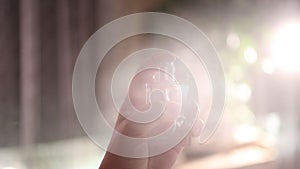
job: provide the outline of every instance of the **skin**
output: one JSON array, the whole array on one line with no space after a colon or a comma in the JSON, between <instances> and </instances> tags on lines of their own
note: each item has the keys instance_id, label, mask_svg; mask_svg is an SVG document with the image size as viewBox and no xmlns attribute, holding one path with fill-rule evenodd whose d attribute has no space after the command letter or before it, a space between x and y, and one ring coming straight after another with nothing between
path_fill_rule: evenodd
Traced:
<instances>
[{"instance_id":1,"label":"skin","mask_svg":"<svg viewBox=\"0 0 300 169\"><path fill-rule=\"evenodd\" d=\"M167 74L157 69L151 69L149 70L140 72L135 76L131 82L128 93L128 98L131 102L125 101L120 111L125 110L129 104L130 104L139 111L143 112L150 108L151 106L148 100L146 100L145 94L145 84L155 84L157 88L163 91L168 88L169 92L169 100L165 102L165 108L161 116L155 121L148 123L137 123L129 120L120 114L116 123L115 130L127 136L138 138L143 138L157 135L165 130L173 124L176 119L177 119L181 109L181 95L180 90L172 79L173 78L165 76L169 78L162 80L158 80L156 79ZM199 135L201 131L203 124L201 120L197 119L192 129L181 142L169 150L159 155L146 158L129 158L118 156L107 151L101 164L99 169L171 169L176 161L183 148L190 143L190 139ZM110 146L123 146L118 144L118 136L114 135L111 140ZM144 151L137 148L132 151ZM156 64L155 60L149 63ZM166 57L162 59L169 59L172 57ZM197 111L197 108L190 110L193 111Z\"/></svg>"}]
</instances>

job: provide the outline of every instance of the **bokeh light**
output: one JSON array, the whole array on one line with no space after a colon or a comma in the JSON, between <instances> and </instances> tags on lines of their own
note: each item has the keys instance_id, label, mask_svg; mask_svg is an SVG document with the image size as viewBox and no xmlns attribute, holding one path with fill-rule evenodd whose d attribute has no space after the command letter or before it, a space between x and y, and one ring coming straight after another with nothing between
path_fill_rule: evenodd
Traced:
<instances>
[{"instance_id":1,"label":"bokeh light","mask_svg":"<svg viewBox=\"0 0 300 169\"><path fill-rule=\"evenodd\" d=\"M230 49L235 50L239 48L240 46L240 38L238 34L236 33L230 33L227 37L226 41L227 45Z\"/></svg>"},{"instance_id":2,"label":"bokeh light","mask_svg":"<svg viewBox=\"0 0 300 169\"><path fill-rule=\"evenodd\" d=\"M241 101L246 102L250 99L251 95L252 94L251 89L249 85L245 83L237 85L236 90L236 95L237 99Z\"/></svg>"},{"instance_id":3,"label":"bokeh light","mask_svg":"<svg viewBox=\"0 0 300 169\"><path fill-rule=\"evenodd\" d=\"M265 120L265 127L268 132L269 133L273 134L277 134L279 132L280 124L280 117L276 114L278 113L271 113L269 114L268 114Z\"/></svg>"},{"instance_id":4,"label":"bokeh light","mask_svg":"<svg viewBox=\"0 0 300 169\"><path fill-rule=\"evenodd\" d=\"M244 52L244 57L247 63L252 64L256 62L257 60L257 52L254 48L250 47L248 47Z\"/></svg>"}]
</instances>

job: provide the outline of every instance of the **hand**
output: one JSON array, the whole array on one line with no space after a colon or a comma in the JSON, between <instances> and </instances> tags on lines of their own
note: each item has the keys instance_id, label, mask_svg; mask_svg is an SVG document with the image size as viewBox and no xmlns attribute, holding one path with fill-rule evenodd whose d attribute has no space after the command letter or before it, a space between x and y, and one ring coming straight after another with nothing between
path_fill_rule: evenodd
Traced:
<instances>
[{"instance_id":1,"label":"hand","mask_svg":"<svg viewBox=\"0 0 300 169\"><path fill-rule=\"evenodd\" d=\"M115 128L116 131L128 136L136 138L145 138L158 135L159 134L174 124L174 122L179 117L182 106L182 100L180 87L178 85L169 75L162 71L157 69L148 69L137 74L132 80L129 88L127 100L125 100L118 118ZM161 154L155 156L144 158L132 158L122 157L109 152L107 152L101 164L100 169L171 169L180 153L184 147L189 144L191 137L195 137L199 135L203 125L202 120L197 119L192 129L182 141L169 150ZM154 90L164 91L168 90L167 96L162 94L159 100L163 100L164 108L161 115L159 118L149 123L140 123L129 120L122 115L122 111L128 111L133 107L141 113L150 113L146 111L153 108L151 102L157 101L158 99L153 100L144 96L147 95L147 85L154 87ZM111 140L110 147L117 148L121 148L127 145L122 145L118 144L120 138L114 134ZM134 151L147 151L144 146L142 150L138 145L135 147L129 147ZM196 107L190 111L197 111ZM152 61L151 63L155 65L156 61ZM170 59L170 57L166 57L163 59Z\"/></svg>"}]
</instances>

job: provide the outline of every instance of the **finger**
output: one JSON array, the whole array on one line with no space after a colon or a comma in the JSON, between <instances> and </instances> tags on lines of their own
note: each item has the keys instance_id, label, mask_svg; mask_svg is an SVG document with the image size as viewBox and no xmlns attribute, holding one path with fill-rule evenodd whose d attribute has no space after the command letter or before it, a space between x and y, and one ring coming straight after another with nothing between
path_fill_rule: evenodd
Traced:
<instances>
[{"instance_id":1,"label":"finger","mask_svg":"<svg viewBox=\"0 0 300 169\"><path fill-rule=\"evenodd\" d=\"M191 137L199 137L204 126L204 124L203 120L199 117L198 117L195 123L194 124L194 125L191 132Z\"/></svg>"}]
</instances>

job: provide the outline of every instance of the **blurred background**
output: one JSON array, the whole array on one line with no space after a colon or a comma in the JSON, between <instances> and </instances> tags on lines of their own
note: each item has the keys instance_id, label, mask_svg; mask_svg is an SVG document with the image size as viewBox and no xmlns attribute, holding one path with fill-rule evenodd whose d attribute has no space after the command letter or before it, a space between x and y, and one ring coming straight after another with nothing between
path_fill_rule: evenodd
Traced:
<instances>
[{"instance_id":1,"label":"blurred background","mask_svg":"<svg viewBox=\"0 0 300 169\"><path fill-rule=\"evenodd\" d=\"M73 108L71 87L73 67L80 50L83 45L92 34L102 26L111 21L125 15L138 12L153 11L170 13L186 19L198 26L208 37L216 48L225 70L227 94L227 104L221 124L212 138L204 145L195 144L185 150L177 162L175 169L219 169L223 168L248 169L295 169L300 168L300 105L298 101L300 97L300 4L297 0L155 0L148 1L132 0L0 0L0 169L94 169L99 166L104 152L89 140L80 126ZM130 47L135 48L136 43L132 43Z\"/></svg>"}]
</instances>

